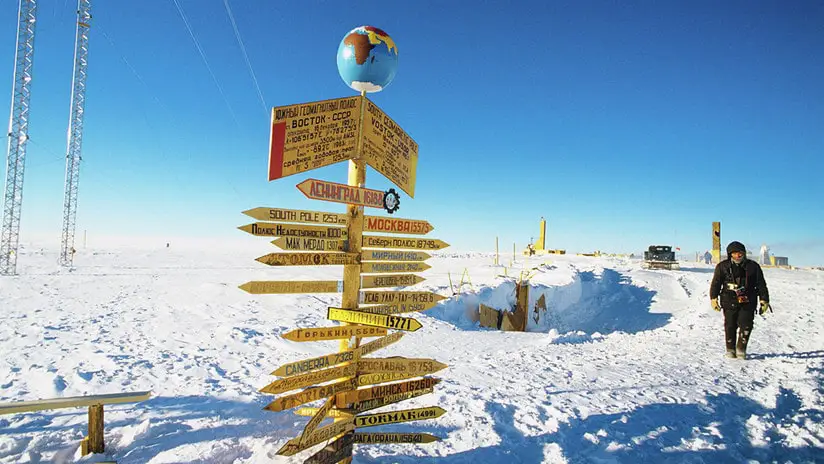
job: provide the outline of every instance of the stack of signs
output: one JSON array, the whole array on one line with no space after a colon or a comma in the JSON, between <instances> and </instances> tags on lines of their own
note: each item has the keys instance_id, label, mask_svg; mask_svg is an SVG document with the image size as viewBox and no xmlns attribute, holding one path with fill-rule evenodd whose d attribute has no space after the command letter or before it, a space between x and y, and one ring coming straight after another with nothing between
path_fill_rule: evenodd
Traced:
<instances>
[{"instance_id":1,"label":"stack of signs","mask_svg":"<svg viewBox=\"0 0 824 464\"><path fill-rule=\"evenodd\" d=\"M369 433L361 430L381 425L438 418L446 412L438 406L381 412L373 410L432 392L439 379L430 375L448 366L431 359L368 356L400 340L407 331L419 330L423 325L414 318L398 315L433 308L443 297L432 292L391 290L424 282L424 278L414 273L427 270L428 251L449 246L437 239L409 238L428 234L433 228L428 221L363 215L363 207L380 208L394 214L401 200L393 188L386 192L365 188L361 179L349 185L308 178L296 185L308 198L347 204L347 214L259 207L243 212L257 221L238 228L251 234L271 238L271 243L286 252L265 254L256 260L270 266L344 265L344 280L312 281L250 281L239 286L251 294L314 293L342 293L342 307L328 307L328 319L345 323L338 326L295 329L282 337L297 342L355 339L353 344L344 342L339 352L285 364L271 374L281 377L260 390L267 394L280 395L264 408L273 412L296 408L295 414L310 417L301 434L285 443L276 454L293 455L325 442L305 463L335 463L351 459L354 444L405 443L429 443L440 439L428 433ZM412 198L414 193L418 146L398 125L363 96L273 108L269 160L269 181L347 160L354 160L349 173L365 176L365 163L382 173ZM360 338L379 337L361 345ZM363 232L400 235L363 235Z\"/></svg>"}]
</instances>

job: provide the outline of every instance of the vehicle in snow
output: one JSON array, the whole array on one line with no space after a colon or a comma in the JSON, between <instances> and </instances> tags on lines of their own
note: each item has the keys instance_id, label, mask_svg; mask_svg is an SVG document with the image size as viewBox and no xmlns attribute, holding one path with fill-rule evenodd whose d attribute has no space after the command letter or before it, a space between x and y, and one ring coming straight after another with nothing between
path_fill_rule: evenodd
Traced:
<instances>
[{"instance_id":1,"label":"vehicle in snow","mask_svg":"<svg viewBox=\"0 0 824 464\"><path fill-rule=\"evenodd\" d=\"M657 245L652 245L644 253L644 261L641 266L646 269L665 269L676 270L681 268L675 257L675 252L673 251L671 246Z\"/></svg>"}]
</instances>

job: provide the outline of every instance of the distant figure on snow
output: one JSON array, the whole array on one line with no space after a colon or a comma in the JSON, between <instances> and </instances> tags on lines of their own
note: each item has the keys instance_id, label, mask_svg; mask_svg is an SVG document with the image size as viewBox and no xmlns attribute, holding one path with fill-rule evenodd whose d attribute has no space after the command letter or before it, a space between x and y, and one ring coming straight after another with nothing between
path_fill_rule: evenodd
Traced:
<instances>
[{"instance_id":1,"label":"distant figure on snow","mask_svg":"<svg viewBox=\"0 0 824 464\"><path fill-rule=\"evenodd\" d=\"M757 262L747 259L745 246L741 242L733 241L727 247L727 259L722 261L716 266L710 289L711 306L716 311L723 309L724 319L726 350L726 357L745 359L748 341L752 331L755 313L759 306L755 298L760 298L760 308L759 312L762 316L770 308L768 290L761 267Z\"/></svg>"},{"instance_id":2,"label":"distant figure on snow","mask_svg":"<svg viewBox=\"0 0 824 464\"><path fill-rule=\"evenodd\" d=\"M704 255L703 257L704 257L705 264L711 264L712 260L712 254L707 250Z\"/></svg>"}]
</instances>

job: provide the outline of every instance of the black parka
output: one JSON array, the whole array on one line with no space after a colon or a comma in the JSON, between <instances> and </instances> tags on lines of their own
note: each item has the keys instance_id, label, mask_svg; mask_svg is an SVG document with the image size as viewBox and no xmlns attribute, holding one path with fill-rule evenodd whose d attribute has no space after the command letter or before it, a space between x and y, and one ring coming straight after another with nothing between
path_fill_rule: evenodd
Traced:
<instances>
[{"instance_id":1,"label":"black parka","mask_svg":"<svg viewBox=\"0 0 824 464\"><path fill-rule=\"evenodd\" d=\"M761 266L756 262L745 258L741 264L734 264L731 259L727 258L716 266L710 289L710 298L714 299L721 295L720 303L722 308L727 309L740 308L757 309L757 297L764 301L769 301L769 294ZM727 284L733 282L742 287L750 302L739 305L735 291L729 290Z\"/></svg>"}]
</instances>

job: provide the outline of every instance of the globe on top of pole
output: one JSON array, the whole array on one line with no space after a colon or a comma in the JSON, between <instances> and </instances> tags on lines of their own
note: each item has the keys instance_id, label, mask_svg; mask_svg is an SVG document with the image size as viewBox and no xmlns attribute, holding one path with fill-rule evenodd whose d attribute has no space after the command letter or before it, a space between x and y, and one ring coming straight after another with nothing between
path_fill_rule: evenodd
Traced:
<instances>
[{"instance_id":1,"label":"globe on top of pole","mask_svg":"<svg viewBox=\"0 0 824 464\"><path fill-rule=\"evenodd\" d=\"M391 83L395 76L398 64L398 50L392 38L385 32L378 28L370 26L360 26L347 33L339 44L337 55L337 65L340 76L349 87L359 92L365 91L371 93L381 91Z\"/></svg>"}]
</instances>

